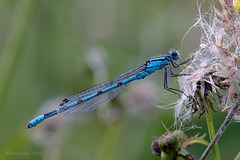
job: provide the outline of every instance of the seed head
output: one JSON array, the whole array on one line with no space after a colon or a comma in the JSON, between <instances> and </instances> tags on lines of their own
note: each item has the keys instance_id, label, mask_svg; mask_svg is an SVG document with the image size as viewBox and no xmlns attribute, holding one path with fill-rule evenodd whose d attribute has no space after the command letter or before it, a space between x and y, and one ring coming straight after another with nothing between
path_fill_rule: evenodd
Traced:
<instances>
[{"instance_id":1,"label":"seed head","mask_svg":"<svg viewBox=\"0 0 240 160\"><path fill-rule=\"evenodd\" d=\"M183 95L177 104L175 114L176 120L180 121L180 126L186 122L191 121L191 117L200 111L203 113L204 107L203 100L206 98L211 100L210 108L214 111L212 100L222 111L226 107L233 105L237 97L237 93L239 92L240 78L240 72L239 68L240 54L239 50L240 44L240 17L238 12L239 1L231 3L227 0L219 0L222 10L217 9L213 7L210 13L202 14L201 13L198 21L198 27L200 27L202 31L200 48L189 56L194 60L181 72L189 75L179 78L180 87L189 97ZM239 114L235 116L239 118Z\"/></svg>"}]
</instances>

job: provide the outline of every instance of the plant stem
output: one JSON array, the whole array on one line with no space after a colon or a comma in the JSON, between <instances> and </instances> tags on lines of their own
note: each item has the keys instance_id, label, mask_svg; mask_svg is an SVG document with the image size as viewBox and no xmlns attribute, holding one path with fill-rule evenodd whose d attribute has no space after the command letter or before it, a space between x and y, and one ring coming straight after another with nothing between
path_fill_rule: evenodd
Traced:
<instances>
[{"instance_id":1,"label":"plant stem","mask_svg":"<svg viewBox=\"0 0 240 160\"><path fill-rule=\"evenodd\" d=\"M240 151L235 158L234 160L239 160L240 158Z\"/></svg>"},{"instance_id":2,"label":"plant stem","mask_svg":"<svg viewBox=\"0 0 240 160\"><path fill-rule=\"evenodd\" d=\"M210 141L212 142L214 138L215 134L215 132L212 116L210 111L210 107L211 103L208 98L205 98L205 103L206 101L205 105L206 104L204 108L205 109L205 113L208 130L209 134ZM213 148L212 150L214 159L216 160L220 160L221 159L220 154L219 148L217 143ZM200 159L202 159L201 157Z\"/></svg>"},{"instance_id":3,"label":"plant stem","mask_svg":"<svg viewBox=\"0 0 240 160\"><path fill-rule=\"evenodd\" d=\"M217 143L221 136L224 132L231 121L236 113L238 109L240 103L240 99L239 96L236 103L225 119L223 123L215 136L209 145L204 152L200 158L202 160L206 158L215 144Z\"/></svg>"},{"instance_id":4,"label":"plant stem","mask_svg":"<svg viewBox=\"0 0 240 160\"><path fill-rule=\"evenodd\" d=\"M34 1L30 0L21 0L23 1L18 1L15 14L12 23L10 27L8 36L6 42L7 43L3 46L5 47L2 51L1 55L0 56L0 76L1 74L0 83L0 108L6 96L6 95L12 79L13 79L14 72L16 67L19 55L19 50L23 41L24 35L27 29L27 24L29 21L30 16L32 15L32 11L34 11Z\"/></svg>"},{"instance_id":5,"label":"plant stem","mask_svg":"<svg viewBox=\"0 0 240 160\"><path fill-rule=\"evenodd\" d=\"M116 150L116 145L118 142L120 134L124 125L125 125L123 121L119 121L115 122L110 125L109 126L104 135L103 139L103 143L102 143L95 159L96 160L110 160L114 159L114 153Z\"/></svg>"}]
</instances>

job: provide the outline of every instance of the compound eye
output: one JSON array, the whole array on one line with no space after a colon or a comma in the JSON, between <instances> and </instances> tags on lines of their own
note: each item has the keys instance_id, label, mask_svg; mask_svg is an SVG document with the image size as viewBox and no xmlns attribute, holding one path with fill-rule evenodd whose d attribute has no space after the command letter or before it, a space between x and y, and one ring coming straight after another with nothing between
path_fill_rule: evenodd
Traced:
<instances>
[{"instance_id":1,"label":"compound eye","mask_svg":"<svg viewBox=\"0 0 240 160\"><path fill-rule=\"evenodd\" d=\"M176 56L179 54L175 51L171 53L175 56Z\"/></svg>"},{"instance_id":2,"label":"compound eye","mask_svg":"<svg viewBox=\"0 0 240 160\"><path fill-rule=\"evenodd\" d=\"M177 55L177 52L175 51L170 51L168 54L174 57L175 56Z\"/></svg>"}]
</instances>

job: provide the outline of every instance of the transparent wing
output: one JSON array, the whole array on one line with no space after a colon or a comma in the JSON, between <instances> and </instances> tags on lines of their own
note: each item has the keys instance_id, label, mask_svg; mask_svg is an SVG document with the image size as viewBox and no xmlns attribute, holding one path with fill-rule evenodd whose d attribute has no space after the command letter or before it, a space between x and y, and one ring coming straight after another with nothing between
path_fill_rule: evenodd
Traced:
<instances>
[{"instance_id":1,"label":"transparent wing","mask_svg":"<svg viewBox=\"0 0 240 160\"><path fill-rule=\"evenodd\" d=\"M61 104L58 109L58 115L61 116L70 116L77 115L88 112L97 108L108 102L122 92L126 87L126 85L123 85L119 87L115 88L112 89L95 97L88 100L84 101L77 105L66 109L64 108L68 105L79 100L89 96L111 86L115 84L131 77L144 71L145 70L145 66L144 64L127 71L115 78L106 82L100 84L87 90L81 92L66 98Z\"/></svg>"},{"instance_id":2,"label":"transparent wing","mask_svg":"<svg viewBox=\"0 0 240 160\"><path fill-rule=\"evenodd\" d=\"M122 85L122 86L115 88L98 96L93 98L86 101L84 101L78 105L72 107L66 110L63 109L63 107L59 107L58 115L61 116L73 116L85 113L95 109L103 105L108 102L114 98L119 94L127 87L126 85Z\"/></svg>"}]
</instances>

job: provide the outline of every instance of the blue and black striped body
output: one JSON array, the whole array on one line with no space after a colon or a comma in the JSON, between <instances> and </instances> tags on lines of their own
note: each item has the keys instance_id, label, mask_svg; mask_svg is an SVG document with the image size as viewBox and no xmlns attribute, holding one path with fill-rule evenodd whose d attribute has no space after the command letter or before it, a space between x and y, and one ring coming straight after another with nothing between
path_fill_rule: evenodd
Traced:
<instances>
[{"instance_id":1,"label":"blue and black striped body","mask_svg":"<svg viewBox=\"0 0 240 160\"><path fill-rule=\"evenodd\" d=\"M151 58L141 65L125 72L117 77L113 79L81 92L66 98L61 103L57 109L53 111L39 116L35 118L28 123L27 128L31 128L35 126L39 123L48 118L55 115L64 116L70 116L82 114L88 112L97 108L108 102L119 94L126 88L127 84L135 80L142 79L158 70L159 70L164 68L167 73L167 65L171 66L171 64L176 67L175 65L178 64L174 61L180 58L178 53L176 51L168 52L168 55L154 58ZM171 67L170 68L170 74L172 74Z\"/></svg>"}]
</instances>

